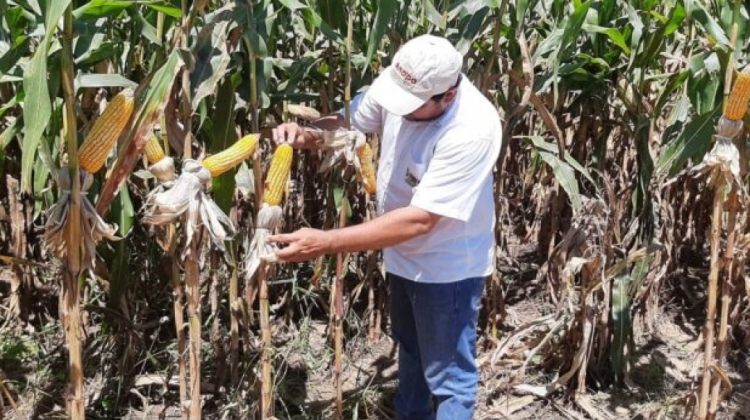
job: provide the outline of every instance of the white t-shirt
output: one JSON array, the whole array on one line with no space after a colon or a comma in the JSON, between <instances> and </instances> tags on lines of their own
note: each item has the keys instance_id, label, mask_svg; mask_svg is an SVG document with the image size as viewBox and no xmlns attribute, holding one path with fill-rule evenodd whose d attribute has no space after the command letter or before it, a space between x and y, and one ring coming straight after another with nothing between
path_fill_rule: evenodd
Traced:
<instances>
[{"instance_id":1,"label":"white t-shirt","mask_svg":"<svg viewBox=\"0 0 750 420\"><path fill-rule=\"evenodd\" d=\"M377 207L380 214L411 205L442 216L430 232L383 250L386 271L414 281L432 283L447 283L491 274L494 248L495 209L494 205L492 175L501 147L502 131L498 111L463 75L456 98L440 118L426 122L413 122L389 113L365 93L359 95L352 101L352 127L366 133L380 133L382 138L377 178Z\"/></svg>"}]
</instances>

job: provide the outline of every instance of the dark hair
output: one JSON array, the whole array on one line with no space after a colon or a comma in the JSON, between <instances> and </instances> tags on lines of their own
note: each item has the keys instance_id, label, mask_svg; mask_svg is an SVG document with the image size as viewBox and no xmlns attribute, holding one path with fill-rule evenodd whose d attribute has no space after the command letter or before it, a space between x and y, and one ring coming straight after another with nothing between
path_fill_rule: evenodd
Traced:
<instances>
[{"instance_id":1,"label":"dark hair","mask_svg":"<svg viewBox=\"0 0 750 420\"><path fill-rule=\"evenodd\" d=\"M459 73L459 75L456 82L453 86L449 88L445 91L441 93L434 95L430 98L430 100L438 102L442 100L447 93L451 90L456 88L459 86L462 79L462 77Z\"/></svg>"}]
</instances>

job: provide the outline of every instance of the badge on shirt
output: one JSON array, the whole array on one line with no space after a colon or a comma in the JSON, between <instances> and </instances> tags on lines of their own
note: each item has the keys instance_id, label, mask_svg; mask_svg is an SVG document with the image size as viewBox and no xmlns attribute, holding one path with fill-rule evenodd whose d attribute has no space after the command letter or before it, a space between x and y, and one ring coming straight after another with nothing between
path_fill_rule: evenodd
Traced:
<instances>
[{"instance_id":1,"label":"badge on shirt","mask_svg":"<svg viewBox=\"0 0 750 420\"><path fill-rule=\"evenodd\" d=\"M417 178L415 174L414 175L408 167L406 170L405 181L408 185L412 187L416 187L419 183L420 179Z\"/></svg>"}]
</instances>

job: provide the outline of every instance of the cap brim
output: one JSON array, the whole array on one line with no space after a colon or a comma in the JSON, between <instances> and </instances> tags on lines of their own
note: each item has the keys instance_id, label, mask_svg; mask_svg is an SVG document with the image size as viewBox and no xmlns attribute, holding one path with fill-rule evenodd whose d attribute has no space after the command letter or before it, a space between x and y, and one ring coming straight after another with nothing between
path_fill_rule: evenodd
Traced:
<instances>
[{"instance_id":1,"label":"cap brim","mask_svg":"<svg viewBox=\"0 0 750 420\"><path fill-rule=\"evenodd\" d=\"M391 75L392 68L388 67L383 72L374 82L370 88L369 93L376 102L392 114L402 116L412 113L427 101L419 97L404 89L395 82Z\"/></svg>"}]
</instances>

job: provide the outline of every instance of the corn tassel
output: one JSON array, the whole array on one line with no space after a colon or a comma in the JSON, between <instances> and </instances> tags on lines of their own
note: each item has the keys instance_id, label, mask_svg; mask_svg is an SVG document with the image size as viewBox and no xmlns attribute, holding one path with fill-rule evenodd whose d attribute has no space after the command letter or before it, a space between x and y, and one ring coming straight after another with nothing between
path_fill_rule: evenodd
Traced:
<instances>
[{"instance_id":1,"label":"corn tassel","mask_svg":"<svg viewBox=\"0 0 750 420\"><path fill-rule=\"evenodd\" d=\"M293 150L291 146L287 144L282 144L276 150L266 179L264 197L264 202L271 206L279 206L285 192L291 168Z\"/></svg>"},{"instance_id":2,"label":"corn tassel","mask_svg":"<svg viewBox=\"0 0 750 420\"><path fill-rule=\"evenodd\" d=\"M87 136L79 152L78 160L81 168L92 174L96 173L104 164L108 155L127 125L134 108L133 89L127 89L116 95L102 114L96 121Z\"/></svg>"},{"instance_id":3,"label":"corn tassel","mask_svg":"<svg viewBox=\"0 0 750 420\"><path fill-rule=\"evenodd\" d=\"M149 163L153 165L154 164L162 160L165 156L164 152L156 136L151 134L150 138L146 145L144 149L146 155Z\"/></svg>"},{"instance_id":4,"label":"corn tassel","mask_svg":"<svg viewBox=\"0 0 750 420\"><path fill-rule=\"evenodd\" d=\"M251 134L242 138L229 148L221 152L211 156L202 161L202 165L211 172L213 177L217 177L233 168L253 154L257 148L258 144L258 136Z\"/></svg>"},{"instance_id":5,"label":"corn tassel","mask_svg":"<svg viewBox=\"0 0 750 420\"><path fill-rule=\"evenodd\" d=\"M725 115L728 119L733 121L740 120L743 118L747 110L748 102L750 99L750 72L744 72L739 74L735 82L726 105Z\"/></svg>"},{"instance_id":6,"label":"corn tassel","mask_svg":"<svg viewBox=\"0 0 750 420\"><path fill-rule=\"evenodd\" d=\"M359 161L359 172L357 173L357 177L365 190L368 194L373 195L376 193L376 176L373 161L373 156L372 149L369 144L365 143L364 145L357 149L357 154Z\"/></svg>"}]
</instances>

